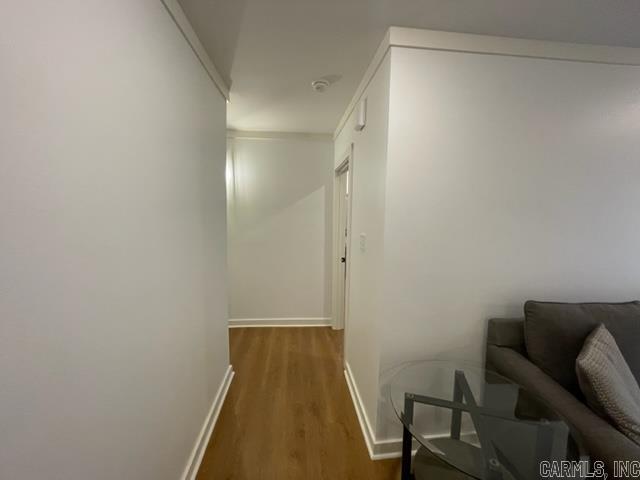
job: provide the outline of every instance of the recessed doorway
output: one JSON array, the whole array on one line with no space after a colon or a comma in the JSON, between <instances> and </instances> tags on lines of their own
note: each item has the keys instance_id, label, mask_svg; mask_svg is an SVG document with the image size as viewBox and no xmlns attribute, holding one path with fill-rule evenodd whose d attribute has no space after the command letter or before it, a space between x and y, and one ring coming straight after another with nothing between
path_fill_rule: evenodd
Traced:
<instances>
[{"instance_id":1,"label":"recessed doorway","mask_svg":"<svg viewBox=\"0 0 640 480\"><path fill-rule=\"evenodd\" d=\"M334 225L333 230L334 234L333 265L333 308L334 314L333 325L334 329L346 329L348 324L349 273L350 257L350 225L353 176L352 146L347 153L343 156L343 160L335 170L334 191Z\"/></svg>"}]
</instances>

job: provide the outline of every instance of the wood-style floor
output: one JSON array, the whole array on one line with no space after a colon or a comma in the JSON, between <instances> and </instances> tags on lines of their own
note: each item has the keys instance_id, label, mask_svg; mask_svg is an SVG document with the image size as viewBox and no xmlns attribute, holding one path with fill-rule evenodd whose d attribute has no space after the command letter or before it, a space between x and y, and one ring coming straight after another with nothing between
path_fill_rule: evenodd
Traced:
<instances>
[{"instance_id":1,"label":"wood-style floor","mask_svg":"<svg viewBox=\"0 0 640 480\"><path fill-rule=\"evenodd\" d=\"M230 330L231 359L236 373L200 468L197 480L344 480L396 480L400 478L400 460L370 461L344 376L342 362L342 334L329 328L241 328Z\"/></svg>"}]
</instances>

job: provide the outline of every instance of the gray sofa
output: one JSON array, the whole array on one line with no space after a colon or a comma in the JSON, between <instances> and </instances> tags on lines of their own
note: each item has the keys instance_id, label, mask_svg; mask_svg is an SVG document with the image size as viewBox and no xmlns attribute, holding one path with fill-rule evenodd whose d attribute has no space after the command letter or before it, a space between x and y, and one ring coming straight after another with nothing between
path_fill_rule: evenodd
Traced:
<instances>
[{"instance_id":1,"label":"gray sofa","mask_svg":"<svg viewBox=\"0 0 640 480\"><path fill-rule=\"evenodd\" d=\"M621 304L564 304L544 302L526 302L525 307L525 318L491 319L488 325L486 355L486 367L510 379L544 400L571 426L592 459L603 461L608 472L612 473L614 460L640 460L640 446L595 413L585 404L575 376L575 360L586 337L599 323L604 323L613 334L636 379L640 379L640 302Z\"/></svg>"}]
</instances>

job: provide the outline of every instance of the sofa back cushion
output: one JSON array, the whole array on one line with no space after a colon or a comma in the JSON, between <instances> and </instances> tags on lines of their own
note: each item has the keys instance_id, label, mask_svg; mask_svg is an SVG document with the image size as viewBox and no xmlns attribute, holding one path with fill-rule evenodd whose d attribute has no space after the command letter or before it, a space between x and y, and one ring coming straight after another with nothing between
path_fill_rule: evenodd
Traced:
<instances>
[{"instance_id":1,"label":"sofa back cushion","mask_svg":"<svg viewBox=\"0 0 640 480\"><path fill-rule=\"evenodd\" d=\"M524 318L493 318L489 319L487 331L487 344L502 347L510 348L526 355L526 351L524 337Z\"/></svg>"},{"instance_id":2,"label":"sofa back cushion","mask_svg":"<svg viewBox=\"0 0 640 480\"><path fill-rule=\"evenodd\" d=\"M640 379L640 302L614 303L566 303L527 301L524 306L525 320L525 342L528 356L530 360L574 395L582 396L575 370L575 362L588 335L600 324L604 324L615 340L636 379Z\"/></svg>"}]
</instances>

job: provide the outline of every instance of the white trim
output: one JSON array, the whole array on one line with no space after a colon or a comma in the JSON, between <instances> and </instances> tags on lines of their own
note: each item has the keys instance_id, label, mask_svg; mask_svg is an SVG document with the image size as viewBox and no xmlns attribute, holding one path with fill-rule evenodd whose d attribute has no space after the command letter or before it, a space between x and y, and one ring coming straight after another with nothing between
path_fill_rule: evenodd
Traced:
<instances>
[{"instance_id":1,"label":"white trim","mask_svg":"<svg viewBox=\"0 0 640 480\"><path fill-rule=\"evenodd\" d=\"M352 113L388 51L392 47L411 48L482 54L510 56L619 65L640 65L640 48L578 44L514 38L439 31L391 26L386 33L339 123L334 133L334 139L338 136Z\"/></svg>"},{"instance_id":2,"label":"white trim","mask_svg":"<svg viewBox=\"0 0 640 480\"><path fill-rule=\"evenodd\" d=\"M229 88L218 71L205 50L193 28L177 0L161 0L166 9L190 46L200 62L217 88L224 97L229 101Z\"/></svg>"},{"instance_id":3,"label":"white trim","mask_svg":"<svg viewBox=\"0 0 640 480\"><path fill-rule=\"evenodd\" d=\"M310 133L300 132L285 132L263 131L244 131L231 129L227 129L227 138L236 139L248 139L261 140L276 139L280 140L293 139L305 140L328 141L332 141L333 138L331 134Z\"/></svg>"},{"instance_id":4,"label":"white trim","mask_svg":"<svg viewBox=\"0 0 640 480\"><path fill-rule=\"evenodd\" d=\"M332 324L332 317L320 317L318 318L263 318L241 319L229 319L229 328L241 328L272 327L330 327Z\"/></svg>"},{"instance_id":5,"label":"white trim","mask_svg":"<svg viewBox=\"0 0 640 480\"><path fill-rule=\"evenodd\" d=\"M333 192L333 197L332 250L331 254L332 266L332 308L334 313L333 324L333 329L338 330L345 329L348 317L349 296L350 288L351 230L351 215L353 192L353 182L354 174L353 155L354 145L352 142L342 156L342 162L334 169ZM338 262L339 250L343 236L341 229L340 220L340 197L343 193L339 191L340 178L347 170L349 173L347 189L349 193L346 205L347 246L348 246L344 286L344 311L341 319L337 313L339 310L338 299L342 295L338 288L340 284L339 277L341 270L340 263Z\"/></svg>"},{"instance_id":6,"label":"white trim","mask_svg":"<svg viewBox=\"0 0 640 480\"><path fill-rule=\"evenodd\" d=\"M374 451L374 455L370 457L373 461L398 458L402 458L402 438L393 438L395 439L376 440L373 447ZM478 439L476 433L461 432L461 438L468 443ZM425 435L424 438L427 439L450 438L449 434L441 434ZM412 456L415 455L420 446L417 440L414 439L412 443Z\"/></svg>"},{"instance_id":7,"label":"white trim","mask_svg":"<svg viewBox=\"0 0 640 480\"><path fill-rule=\"evenodd\" d=\"M402 449L402 439L397 439L377 440L373 429L369 420L363 403L349 364L345 361L345 368L344 373L346 381L359 422L369 455L372 460L381 460L401 457ZM418 449L414 444L413 453Z\"/></svg>"},{"instance_id":8,"label":"white trim","mask_svg":"<svg viewBox=\"0 0 640 480\"><path fill-rule=\"evenodd\" d=\"M375 453L374 454L375 435L368 418L357 387L350 368L349 363L345 361L345 368L344 373L346 381L352 400L368 451L371 459L374 459Z\"/></svg>"},{"instance_id":9,"label":"white trim","mask_svg":"<svg viewBox=\"0 0 640 480\"><path fill-rule=\"evenodd\" d=\"M400 27L390 27L389 32L389 45L393 46L425 49L512 56L526 57L596 63L623 65L640 65L640 48L593 45L525 39L495 36L459 33Z\"/></svg>"},{"instance_id":10,"label":"white trim","mask_svg":"<svg viewBox=\"0 0 640 480\"><path fill-rule=\"evenodd\" d=\"M210 438L225 400L230 386L235 374L231 365L229 365L225 373L225 375L213 400L213 402L200 432L180 480L195 480L204 454L209 443Z\"/></svg>"}]
</instances>

